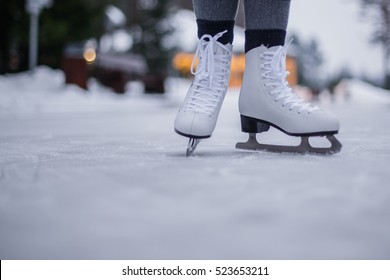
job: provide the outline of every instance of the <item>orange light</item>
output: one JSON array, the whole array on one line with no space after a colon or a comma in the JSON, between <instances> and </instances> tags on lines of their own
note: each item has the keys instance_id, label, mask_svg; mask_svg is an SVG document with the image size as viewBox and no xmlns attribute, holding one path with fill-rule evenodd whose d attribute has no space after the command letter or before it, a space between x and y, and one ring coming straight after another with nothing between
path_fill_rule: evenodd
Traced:
<instances>
[{"instance_id":1,"label":"orange light","mask_svg":"<svg viewBox=\"0 0 390 280\"><path fill-rule=\"evenodd\" d=\"M233 87L240 87L242 82L243 75L245 68L245 53L240 53L238 54L233 54L231 66L231 70L229 86ZM194 54L190 53L178 52L174 57L172 61L173 68L178 71L185 77L192 77L190 70ZM287 59L287 70L291 73L288 77L288 80L291 85L297 84L297 67L296 63L295 58L288 56ZM193 64L196 69L196 66L198 61Z\"/></svg>"},{"instance_id":2,"label":"orange light","mask_svg":"<svg viewBox=\"0 0 390 280\"><path fill-rule=\"evenodd\" d=\"M87 48L84 50L83 57L86 61L87 63L91 64L95 61L96 57L96 52L94 48Z\"/></svg>"}]
</instances>

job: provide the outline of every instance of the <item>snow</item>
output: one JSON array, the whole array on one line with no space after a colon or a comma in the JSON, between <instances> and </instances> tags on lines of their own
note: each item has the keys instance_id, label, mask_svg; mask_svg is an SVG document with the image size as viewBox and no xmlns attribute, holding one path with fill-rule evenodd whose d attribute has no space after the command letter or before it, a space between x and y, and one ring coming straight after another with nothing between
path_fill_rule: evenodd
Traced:
<instances>
[{"instance_id":1,"label":"snow","mask_svg":"<svg viewBox=\"0 0 390 280\"><path fill-rule=\"evenodd\" d=\"M99 50L103 53L113 52L120 53L124 53L130 50L133 45L133 38L126 30L122 29L117 29L119 30L112 31L111 33L107 33L100 38L100 43Z\"/></svg>"},{"instance_id":2,"label":"snow","mask_svg":"<svg viewBox=\"0 0 390 280\"><path fill-rule=\"evenodd\" d=\"M124 13L118 8L112 5L108 5L108 6L105 11L107 18L111 24L115 27L120 27L125 25L126 21L126 17Z\"/></svg>"},{"instance_id":3,"label":"snow","mask_svg":"<svg viewBox=\"0 0 390 280\"><path fill-rule=\"evenodd\" d=\"M129 84L126 95L116 95L91 79L89 91L65 84L62 72L41 67L32 75L25 73L0 77L0 259L390 259L390 191L389 187L390 131L388 123L390 112L390 94L358 81L346 81L344 86L350 94L348 99L338 96L333 103L324 97L320 105L330 109L339 116L342 126L338 139L344 144L341 153L331 156L296 155L238 151L234 147L236 142L246 140L246 135L240 132L239 115L237 106L238 90L229 91L213 138L201 142L194 157L184 158L187 140L173 132L173 121L190 81L169 79L167 95L142 95L142 86L134 82ZM297 141L273 130L262 137L265 143L291 143Z\"/></svg>"}]
</instances>

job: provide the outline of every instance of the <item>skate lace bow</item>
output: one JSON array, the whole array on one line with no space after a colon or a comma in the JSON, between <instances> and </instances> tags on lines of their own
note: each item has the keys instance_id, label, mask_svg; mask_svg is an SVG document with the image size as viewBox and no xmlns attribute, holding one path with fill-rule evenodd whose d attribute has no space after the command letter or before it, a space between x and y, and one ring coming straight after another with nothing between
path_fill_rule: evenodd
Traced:
<instances>
[{"instance_id":1,"label":"skate lace bow","mask_svg":"<svg viewBox=\"0 0 390 280\"><path fill-rule=\"evenodd\" d=\"M305 111L310 114L312 112L319 109L318 107L311 104L305 101L301 98L295 94L289 85L286 79L290 73L286 70L286 61L287 49L293 40L291 39L285 46L279 47L275 50L266 51L261 54L261 58L265 61L261 65L263 72L263 77L266 81L265 86L274 88L268 93L275 98L275 102L278 102L279 100L283 100L282 106L288 106L290 110L297 108L297 112L300 113Z\"/></svg>"},{"instance_id":2,"label":"skate lace bow","mask_svg":"<svg viewBox=\"0 0 390 280\"><path fill-rule=\"evenodd\" d=\"M191 66L191 72L195 77L193 84L193 93L186 107L186 110L191 110L211 115L214 113L219 103L223 98L227 88L230 65L231 50L221 43L217 41L226 31L218 33L214 36L208 35L203 35L200 39ZM196 61L199 61L196 67L196 71L194 70ZM223 49L220 51L217 49Z\"/></svg>"}]
</instances>

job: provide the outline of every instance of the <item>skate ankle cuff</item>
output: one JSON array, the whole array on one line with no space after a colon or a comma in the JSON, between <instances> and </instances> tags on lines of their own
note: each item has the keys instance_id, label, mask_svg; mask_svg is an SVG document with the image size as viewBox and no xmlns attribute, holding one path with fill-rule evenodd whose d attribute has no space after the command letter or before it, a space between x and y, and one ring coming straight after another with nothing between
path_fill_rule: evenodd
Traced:
<instances>
[{"instance_id":1,"label":"skate ankle cuff","mask_svg":"<svg viewBox=\"0 0 390 280\"><path fill-rule=\"evenodd\" d=\"M234 36L233 33L234 26L235 22L234 20L226 21L211 21L207 20L197 19L196 22L197 22L198 30L198 38L200 39L203 35L207 34L208 35L214 36L219 33L224 31L227 30L227 31L222 37L218 38L218 42L219 42L223 44L228 44L228 43L232 44Z\"/></svg>"},{"instance_id":2,"label":"skate ankle cuff","mask_svg":"<svg viewBox=\"0 0 390 280\"><path fill-rule=\"evenodd\" d=\"M278 29L271 29L267 30L245 30L245 53L249 52L252 49L259 47L263 45L269 48L276 46L283 46L285 42L286 34L286 30Z\"/></svg>"}]
</instances>

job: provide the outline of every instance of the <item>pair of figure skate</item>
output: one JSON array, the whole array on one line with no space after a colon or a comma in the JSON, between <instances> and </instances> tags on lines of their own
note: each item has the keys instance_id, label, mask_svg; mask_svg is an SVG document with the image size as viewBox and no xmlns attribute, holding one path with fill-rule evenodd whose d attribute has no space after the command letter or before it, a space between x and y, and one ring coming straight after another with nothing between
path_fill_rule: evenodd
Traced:
<instances>
[{"instance_id":1,"label":"pair of figure skate","mask_svg":"<svg viewBox=\"0 0 390 280\"><path fill-rule=\"evenodd\" d=\"M306 102L295 94L290 87L286 79L288 73L286 69L286 53L287 46L277 46L269 48L262 46L249 50L245 56L245 68L239 100L239 110L241 117L241 127L243 132L249 133L249 140L245 143L237 143L235 148L250 150L264 150L276 152L307 153L332 154L341 151L341 143L333 136L339 132L339 120L331 113ZM214 130L221 107L228 88L232 53L232 44L221 44L217 39L224 35L224 31L213 36L204 34L200 39L190 71L195 75L193 82L176 117L174 126L177 133L189 138L186 156L192 155L201 139L209 138ZM301 137L301 143L297 146L282 146L261 144L256 141L256 134L270 130L270 125L289 135ZM312 147L307 139L312 136L325 136L332 143L330 147ZM198 64L194 72L194 62L198 57Z\"/></svg>"}]
</instances>

